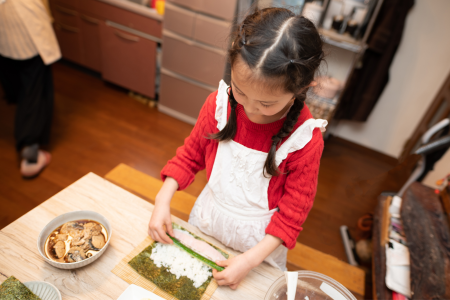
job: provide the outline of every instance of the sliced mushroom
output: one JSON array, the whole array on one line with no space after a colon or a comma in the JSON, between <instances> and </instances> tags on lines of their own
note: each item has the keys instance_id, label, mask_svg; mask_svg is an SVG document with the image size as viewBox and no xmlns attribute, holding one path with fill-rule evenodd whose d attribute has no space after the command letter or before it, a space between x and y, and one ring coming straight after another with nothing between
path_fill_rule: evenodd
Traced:
<instances>
[{"instance_id":1,"label":"sliced mushroom","mask_svg":"<svg viewBox=\"0 0 450 300\"><path fill-rule=\"evenodd\" d=\"M54 249L57 257L60 258L64 257L65 253L65 243L63 241L59 241L54 245Z\"/></svg>"},{"instance_id":2,"label":"sliced mushroom","mask_svg":"<svg viewBox=\"0 0 450 300\"><path fill-rule=\"evenodd\" d=\"M100 234L102 229L100 225L92 222L90 222L84 225L84 239L89 239L93 236L98 235Z\"/></svg>"},{"instance_id":3,"label":"sliced mushroom","mask_svg":"<svg viewBox=\"0 0 450 300\"><path fill-rule=\"evenodd\" d=\"M76 222L66 222L62 227L60 231L61 234L68 234L73 237L79 237L83 236L84 232L83 233L84 228L83 226Z\"/></svg>"},{"instance_id":4,"label":"sliced mushroom","mask_svg":"<svg viewBox=\"0 0 450 300\"><path fill-rule=\"evenodd\" d=\"M105 244L105 240L103 236L104 235L97 235L92 237L91 244L94 248L99 249L103 248L103 247Z\"/></svg>"},{"instance_id":5,"label":"sliced mushroom","mask_svg":"<svg viewBox=\"0 0 450 300\"><path fill-rule=\"evenodd\" d=\"M84 244L85 244L85 240L80 237L73 239L71 243L72 246L80 246Z\"/></svg>"},{"instance_id":6,"label":"sliced mushroom","mask_svg":"<svg viewBox=\"0 0 450 300\"><path fill-rule=\"evenodd\" d=\"M81 247L74 247L69 250L67 255L68 261L69 262L78 262L83 260L86 259L86 255L84 251Z\"/></svg>"},{"instance_id":7,"label":"sliced mushroom","mask_svg":"<svg viewBox=\"0 0 450 300\"><path fill-rule=\"evenodd\" d=\"M55 241L61 241L63 242L67 240L68 236L67 234L56 234L55 239Z\"/></svg>"}]
</instances>

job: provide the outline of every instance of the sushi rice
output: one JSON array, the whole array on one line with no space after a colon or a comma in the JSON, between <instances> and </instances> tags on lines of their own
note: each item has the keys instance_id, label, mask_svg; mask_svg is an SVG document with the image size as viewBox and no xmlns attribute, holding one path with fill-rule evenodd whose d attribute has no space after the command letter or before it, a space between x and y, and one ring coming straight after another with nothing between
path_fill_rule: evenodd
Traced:
<instances>
[{"instance_id":1,"label":"sushi rice","mask_svg":"<svg viewBox=\"0 0 450 300\"><path fill-rule=\"evenodd\" d=\"M176 246L168 244L156 243L156 245L153 249L150 257L158 268L163 266L169 269L167 270L175 275L178 280L181 276L185 276L192 280L195 288L199 288L212 274L212 269Z\"/></svg>"}]
</instances>

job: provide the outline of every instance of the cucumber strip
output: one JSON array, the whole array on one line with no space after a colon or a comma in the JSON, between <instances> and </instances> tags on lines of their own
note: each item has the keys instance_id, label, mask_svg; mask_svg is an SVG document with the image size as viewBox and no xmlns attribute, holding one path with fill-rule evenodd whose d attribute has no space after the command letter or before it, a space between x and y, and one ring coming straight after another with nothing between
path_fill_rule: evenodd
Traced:
<instances>
[{"instance_id":1,"label":"cucumber strip","mask_svg":"<svg viewBox=\"0 0 450 300\"><path fill-rule=\"evenodd\" d=\"M225 268L218 266L217 264L201 255L189 248L183 244L177 239L167 234L173 241L175 245L176 245L181 248L193 257L199 260L210 267L215 269L218 271L223 271Z\"/></svg>"}]
</instances>

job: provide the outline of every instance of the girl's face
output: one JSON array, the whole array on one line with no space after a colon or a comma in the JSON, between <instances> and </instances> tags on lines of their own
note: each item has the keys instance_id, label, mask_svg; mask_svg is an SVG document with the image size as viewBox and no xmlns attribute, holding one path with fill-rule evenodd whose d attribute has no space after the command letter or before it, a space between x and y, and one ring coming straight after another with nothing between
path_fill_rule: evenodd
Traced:
<instances>
[{"instance_id":1,"label":"girl's face","mask_svg":"<svg viewBox=\"0 0 450 300\"><path fill-rule=\"evenodd\" d=\"M237 102L243 106L248 117L252 120L252 116L257 118L272 117L281 117L294 101L294 94L280 90L271 90L268 88L264 88L264 83L253 82L249 83L247 79L250 77L252 71L247 65L239 59L234 64L231 73L231 84L233 95Z\"/></svg>"}]
</instances>

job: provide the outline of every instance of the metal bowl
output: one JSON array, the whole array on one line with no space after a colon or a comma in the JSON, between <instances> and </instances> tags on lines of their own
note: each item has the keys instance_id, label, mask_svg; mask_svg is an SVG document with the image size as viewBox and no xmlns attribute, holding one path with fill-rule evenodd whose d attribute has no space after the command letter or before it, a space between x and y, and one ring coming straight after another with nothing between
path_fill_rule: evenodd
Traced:
<instances>
[{"instance_id":1,"label":"metal bowl","mask_svg":"<svg viewBox=\"0 0 450 300\"><path fill-rule=\"evenodd\" d=\"M98 213L93 211L73 211L61 215L57 217L47 224L42 230L39 235L37 242L37 246L40 254L46 262L53 266L57 268L64 269L74 269L78 268L83 267L90 264L99 258L106 250L110 242L112 234L112 228L110 223L105 217ZM104 247L96 254L79 262L69 263L62 263L56 262L48 258L45 253L44 246L45 248L45 243L49 235L57 228L67 222L72 221L83 220L87 220L85 219L95 221L101 223L105 228L108 234L108 238Z\"/></svg>"}]
</instances>

